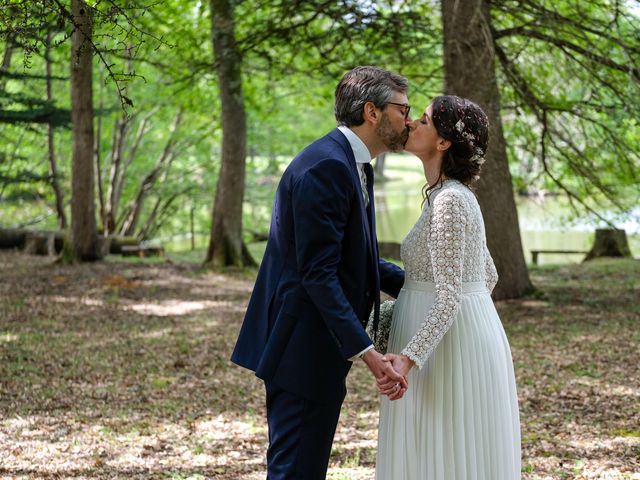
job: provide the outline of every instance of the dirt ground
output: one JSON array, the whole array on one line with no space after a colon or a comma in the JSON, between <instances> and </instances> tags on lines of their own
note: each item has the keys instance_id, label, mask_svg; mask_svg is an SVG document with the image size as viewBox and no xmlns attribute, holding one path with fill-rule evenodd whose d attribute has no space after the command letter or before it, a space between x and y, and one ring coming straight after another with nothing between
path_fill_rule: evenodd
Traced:
<instances>
[{"instance_id":1,"label":"dirt ground","mask_svg":"<svg viewBox=\"0 0 640 480\"><path fill-rule=\"evenodd\" d=\"M201 270L198 265L174 262L115 261L73 266L52 263L51 259L0 251L0 478L144 479L265 479L266 434L262 385L253 374L230 364L229 359L256 273L214 273ZM607 260L578 265L534 269L531 274L539 293L517 301L499 302L498 308L511 343L518 384L521 414L524 479L640 479L640 262L632 260ZM349 391L335 440L329 479L373 479L378 416L376 392L366 368L356 363L349 377Z\"/></svg>"}]
</instances>

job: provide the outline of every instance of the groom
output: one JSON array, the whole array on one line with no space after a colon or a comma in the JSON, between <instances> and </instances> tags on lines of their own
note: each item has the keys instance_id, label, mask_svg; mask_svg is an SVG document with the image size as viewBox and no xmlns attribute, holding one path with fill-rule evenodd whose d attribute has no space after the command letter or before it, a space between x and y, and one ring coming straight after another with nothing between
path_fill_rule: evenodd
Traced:
<instances>
[{"instance_id":1,"label":"groom","mask_svg":"<svg viewBox=\"0 0 640 480\"><path fill-rule=\"evenodd\" d=\"M384 151L401 151L408 136L409 106L407 102L407 80L399 75L374 67L358 67L345 74L336 89L334 110L338 127L303 150L287 167L276 191L267 247L232 358L233 362L254 371L265 382L269 439L267 458L269 480L301 479L312 480L325 478L334 434L346 391L345 380L353 361L361 357L376 378L399 383L398 388L407 388L406 380L393 369L390 358L375 351L364 327L373 307L377 323L381 289L395 298L404 282L404 271L378 258L371 159Z\"/></svg>"}]
</instances>

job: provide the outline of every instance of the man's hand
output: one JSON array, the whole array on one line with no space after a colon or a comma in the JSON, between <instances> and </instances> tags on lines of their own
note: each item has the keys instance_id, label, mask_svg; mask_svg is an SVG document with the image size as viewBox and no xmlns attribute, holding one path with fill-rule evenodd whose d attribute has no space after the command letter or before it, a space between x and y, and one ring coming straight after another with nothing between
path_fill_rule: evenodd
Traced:
<instances>
[{"instance_id":1,"label":"man's hand","mask_svg":"<svg viewBox=\"0 0 640 480\"><path fill-rule=\"evenodd\" d=\"M408 378L408 373L415 364L409 357L401 354L393 354L389 353L383 356L383 360L390 362L394 370L395 371L406 379ZM392 400L400 398L404 395L404 391L399 397L397 395L401 388L396 387L396 383L389 379L377 379L376 380L378 388L381 394L387 395Z\"/></svg>"},{"instance_id":2,"label":"man's hand","mask_svg":"<svg viewBox=\"0 0 640 480\"><path fill-rule=\"evenodd\" d=\"M408 383L406 377L395 370L392 364L391 354L387 355L391 358L386 358L378 352L372 349L364 353L363 360L376 378L376 382L381 393L388 395L391 400L401 399L408 387ZM386 385L388 393L383 392L379 385Z\"/></svg>"},{"instance_id":3,"label":"man's hand","mask_svg":"<svg viewBox=\"0 0 640 480\"><path fill-rule=\"evenodd\" d=\"M415 366L415 362L405 355L401 354L396 354L388 353L383 356L383 360L390 361L395 371L402 375L406 377L411 369Z\"/></svg>"}]
</instances>

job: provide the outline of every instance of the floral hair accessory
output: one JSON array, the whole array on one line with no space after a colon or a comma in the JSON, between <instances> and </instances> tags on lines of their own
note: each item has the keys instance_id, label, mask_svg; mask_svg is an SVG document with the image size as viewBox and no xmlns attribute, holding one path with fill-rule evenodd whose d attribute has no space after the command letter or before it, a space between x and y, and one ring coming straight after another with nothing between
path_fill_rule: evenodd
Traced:
<instances>
[{"instance_id":1,"label":"floral hair accessory","mask_svg":"<svg viewBox=\"0 0 640 480\"><path fill-rule=\"evenodd\" d=\"M470 161L477 164L477 165L481 165L486 162L485 161L484 153L482 149L477 147L476 146L474 155L470 158Z\"/></svg>"},{"instance_id":2,"label":"floral hair accessory","mask_svg":"<svg viewBox=\"0 0 640 480\"><path fill-rule=\"evenodd\" d=\"M468 142L472 145L474 144L475 136L470 132L464 131L466 132L461 132L462 137Z\"/></svg>"}]
</instances>

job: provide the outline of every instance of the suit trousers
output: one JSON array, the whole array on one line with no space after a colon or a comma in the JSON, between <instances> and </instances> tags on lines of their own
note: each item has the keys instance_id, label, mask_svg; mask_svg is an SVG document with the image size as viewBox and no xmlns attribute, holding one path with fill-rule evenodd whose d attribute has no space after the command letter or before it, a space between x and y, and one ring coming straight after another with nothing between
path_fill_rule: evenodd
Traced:
<instances>
[{"instance_id":1,"label":"suit trousers","mask_svg":"<svg viewBox=\"0 0 640 480\"><path fill-rule=\"evenodd\" d=\"M267 480L325 480L333 440L343 401L346 393L346 389L336 393L335 398L328 402L316 402L284 390L270 382L265 381L268 425L269 431L269 447L267 453Z\"/></svg>"}]
</instances>

